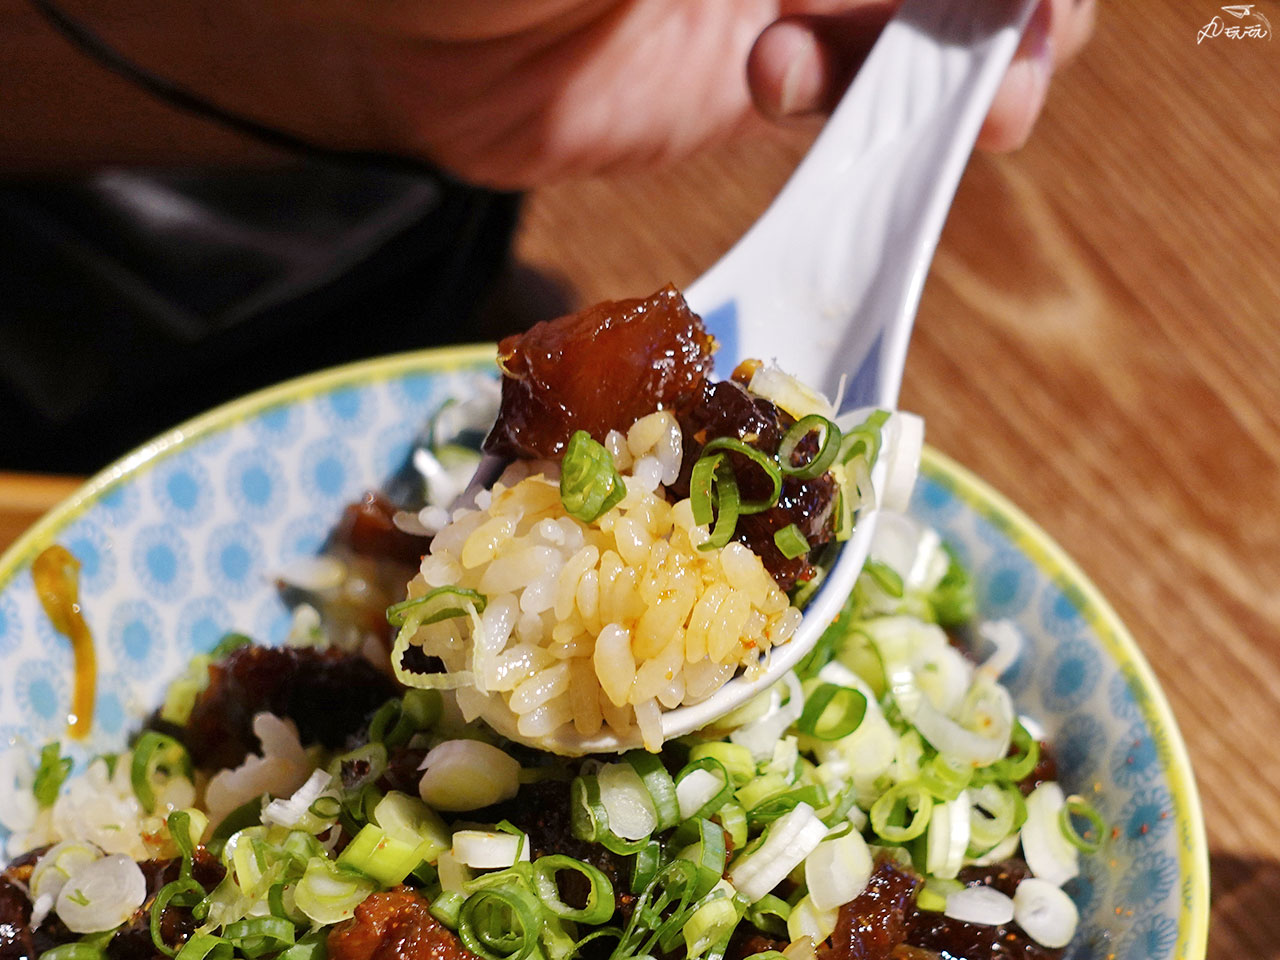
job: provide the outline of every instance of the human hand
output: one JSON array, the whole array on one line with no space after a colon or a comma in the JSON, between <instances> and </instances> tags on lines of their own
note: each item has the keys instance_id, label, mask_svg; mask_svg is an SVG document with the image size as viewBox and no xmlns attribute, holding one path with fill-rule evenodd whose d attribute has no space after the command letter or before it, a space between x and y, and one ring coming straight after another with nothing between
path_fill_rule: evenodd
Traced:
<instances>
[{"instance_id":1,"label":"human hand","mask_svg":"<svg viewBox=\"0 0 1280 960\"><path fill-rule=\"evenodd\" d=\"M422 0L185 0L69 0L90 9L89 21L128 58L225 109L323 146L423 158L477 183L516 188L615 168L654 165L776 120L819 115L832 108L899 0ZM1081 47L1092 26L1093 0L1042 0L978 141L984 148L1011 149L1025 140L1043 104L1051 71ZM87 96L78 96L88 117L97 117ZM135 142L147 133L131 125ZM171 137L160 146L182 148Z\"/></svg>"}]
</instances>

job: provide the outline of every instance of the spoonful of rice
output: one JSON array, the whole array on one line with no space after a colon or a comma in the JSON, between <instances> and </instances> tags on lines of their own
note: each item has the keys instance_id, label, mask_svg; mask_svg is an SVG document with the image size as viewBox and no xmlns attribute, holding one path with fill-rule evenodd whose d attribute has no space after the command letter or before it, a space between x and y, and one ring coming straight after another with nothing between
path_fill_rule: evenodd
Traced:
<instances>
[{"instance_id":1,"label":"spoonful of rice","mask_svg":"<svg viewBox=\"0 0 1280 960\"><path fill-rule=\"evenodd\" d=\"M839 613L868 557L877 506L906 507L923 440L919 419L894 412L912 320L947 209L984 116L1034 4L1029 0L907 0L885 31L828 124L772 206L725 257L682 295L670 287L646 299L605 303L502 341L497 354L503 375L501 411L485 443L489 464L509 464L495 481L441 524L405 599L387 613L398 632L391 659L399 679L412 686L452 689L465 718L481 717L505 737L563 755L659 748L664 741L707 727L786 678ZM801 703L785 683L774 689L772 709L790 725L786 702Z\"/></svg>"}]
</instances>

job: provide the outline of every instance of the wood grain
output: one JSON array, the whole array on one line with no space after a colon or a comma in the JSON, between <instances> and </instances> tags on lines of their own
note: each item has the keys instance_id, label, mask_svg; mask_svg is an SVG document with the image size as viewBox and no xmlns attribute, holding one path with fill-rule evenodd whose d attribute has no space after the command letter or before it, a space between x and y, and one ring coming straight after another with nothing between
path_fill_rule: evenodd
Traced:
<instances>
[{"instance_id":1,"label":"wood grain","mask_svg":"<svg viewBox=\"0 0 1280 960\"><path fill-rule=\"evenodd\" d=\"M1036 519L1080 564L1113 603L1151 660L1184 731L1203 793L1215 876L1210 957L1280 957L1280 660L1280 112L1280 41L1196 40L1197 29L1219 10L1216 2L1131 1L1103 6L1095 40L1057 82L1031 145L1011 157L977 156L964 178L927 287L907 364L902 405L926 416L930 441L987 479ZM808 143L812 131L802 128L763 142L725 146L663 171L558 185L530 196L516 250L521 265L559 283L577 303L648 292L665 282L686 283L711 264L764 208ZM31 516L0 500L0 540ZM1260 4L1279 26L1280 6Z\"/></svg>"}]
</instances>

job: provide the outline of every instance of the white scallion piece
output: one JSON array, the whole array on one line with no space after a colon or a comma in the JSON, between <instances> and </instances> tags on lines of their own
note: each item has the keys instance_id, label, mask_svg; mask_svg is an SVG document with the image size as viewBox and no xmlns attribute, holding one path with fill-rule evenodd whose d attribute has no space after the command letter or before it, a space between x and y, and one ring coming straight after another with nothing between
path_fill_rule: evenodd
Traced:
<instances>
[{"instance_id":1,"label":"white scallion piece","mask_svg":"<svg viewBox=\"0 0 1280 960\"><path fill-rule=\"evenodd\" d=\"M316 769L305 783L287 799L276 799L269 802L263 810L262 821L266 824L274 824L288 828L294 827L309 811L312 805L328 788L332 781L332 776L327 771Z\"/></svg>"},{"instance_id":2,"label":"white scallion piece","mask_svg":"<svg viewBox=\"0 0 1280 960\"><path fill-rule=\"evenodd\" d=\"M629 763L605 764L597 773L601 801L607 815L610 829L620 837L629 841L650 836L658 826L658 817L653 801L640 776Z\"/></svg>"},{"instance_id":3,"label":"white scallion piece","mask_svg":"<svg viewBox=\"0 0 1280 960\"><path fill-rule=\"evenodd\" d=\"M787 919L787 929L789 937L793 940L803 937L808 937L819 943L825 941L834 931L838 922L839 908L819 908L812 899L812 892L794 905Z\"/></svg>"},{"instance_id":4,"label":"white scallion piece","mask_svg":"<svg viewBox=\"0 0 1280 960\"><path fill-rule=\"evenodd\" d=\"M460 862L453 854L451 850L447 850L439 855L437 863L438 877L442 890L447 893L468 893L467 886L474 877L470 868Z\"/></svg>"},{"instance_id":5,"label":"white scallion piece","mask_svg":"<svg viewBox=\"0 0 1280 960\"><path fill-rule=\"evenodd\" d=\"M88 934L112 930L130 917L143 903L146 897L146 881L141 869L129 856L115 854L92 861L75 872L62 887L56 899L56 912L68 929L75 933Z\"/></svg>"},{"instance_id":6,"label":"white scallion piece","mask_svg":"<svg viewBox=\"0 0 1280 960\"><path fill-rule=\"evenodd\" d=\"M987 886L975 886L965 888L949 895L946 900L945 915L953 919L976 924L995 926L1006 924L1014 919L1014 903L1012 899L999 891Z\"/></svg>"},{"instance_id":7,"label":"white scallion piece","mask_svg":"<svg viewBox=\"0 0 1280 960\"><path fill-rule=\"evenodd\" d=\"M801 802L774 822L768 830L763 843L755 850L739 858L731 868L729 878L737 890L754 903L767 894L819 846L829 830L809 804Z\"/></svg>"},{"instance_id":8,"label":"white scallion piece","mask_svg":"<svg viewBox=\"0 0 1280 960\"><path fill-rule=\"evenodd\" d=\"M970 804L968 790L962 790L956 799L936 805L928 825L926 857L926 872L937 877L947 879L955 878L963 864L971 833Z\"/></svg>"},{"instance_id":9,"label":"white scallion piece","mask_svg":"<svg viewBox=\"0 0 1280 960\"><path fill-rule=\"evenodd\" d=\"M809 892L807 898L817 911L831 911L854 899L865 889L873 868L872 858L868 846L859 832L851 830L843 836L821 842L805 860L805 882ZM825 936L816 939L820 942Z\"/></svg>"},{"instance_id":10,"label":"white scallion piece","mask_svg":"<svg viewBox=\"0 0 1280 960\"><path fill-rule=\"evenodd\" d=\"M1039 784L1026 799L1027 818L1020 832L1025 859L1034 876L1059 886L1079 873L1079 851L1067 840L1061 828L1060 815L1065 803L1063 792L1055 781Z\"/></svg>"},{"instance_id":11,"label":"white scallion piece","mask_svg":"<svg viewBox=\"0 0 1280 960\"><path fill-rule=\"evenodd\" d=\"M503 869L513 866L518 860L530 861L529 842L526 836L496 831L480 830L458 830L452 836L452 855L460 863L475 869Z\"/></svg>"},{"instance_id":12,"label":"white scallion piece","mask_svg":"<svg viewBox=\"0 0 1280 960\"><path fill-rule=\"evenodd\" d=\"M680 817L682 821L690 818L704 805L710 801L725 785L720 777L704 769L694 769L676 785L676 793Z\"/></svg>"},{"instance_id":13,"label":"white scallion piece","mask_svg":"<svg viewBox=\"0 0 1280 960\"><path fill-rule=\"evenodd\" d=\"M455 812L474 810L514 797L519 789L519 763L497 747L476 740L449 740L438 745L427 754L419 768L424 771L419 783L419 792L422 799L436 810Z\"/></svg>"},{"instance_id":14,"label":"white scallion piece","mask_svg":"<svg viewBox=\"0 0 1280 960\"><path fill-rule=\"evenodd\" d=\"M1053 949L1064 947L1073 937L1079 921L1078 911L1073 901L1062 889L1042 879L1031 877L1020 882L1013 897L1014 919L1027 934L1044 946Z\"/></svg>"}]
</instances>

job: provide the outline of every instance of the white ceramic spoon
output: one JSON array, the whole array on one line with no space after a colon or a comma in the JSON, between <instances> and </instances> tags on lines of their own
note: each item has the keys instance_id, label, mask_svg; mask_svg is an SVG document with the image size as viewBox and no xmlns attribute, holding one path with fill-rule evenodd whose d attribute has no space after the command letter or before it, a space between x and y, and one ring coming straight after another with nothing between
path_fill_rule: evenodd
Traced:
<instances>
[{"instance_id":1,"label":"white ceramic spoon","mask_svg":"<svg viewBox=\"0 0 1280 960\"><path fill-rule=\"evenodd\" d=\"M685 293L718 341L717 370L724 377L744 358L776 359L784 370L835 398L843 382L842 411L869 406L896 407L908 339L926 275L951 201L979 130L1035 4L1035 0L907 0L887 27L819 137L772 205L732 249ZM768 670L751 681L740 674L705 701L662 713L664 740L696 731L739 706L786 674L810 649L839 612L867 558L875 515L860 515L856 529L805 610L803 622L789 642L773 649ZM565 727L557 735L539 739L539 747L565 754L620 751L641 745L638 736L620 738L607 731L586 738ZM505 707L485 711L485 719L511 738L521 740ZM882 458L873 481L880 490L885 468Z\"/></svg>"}]
</instances>

